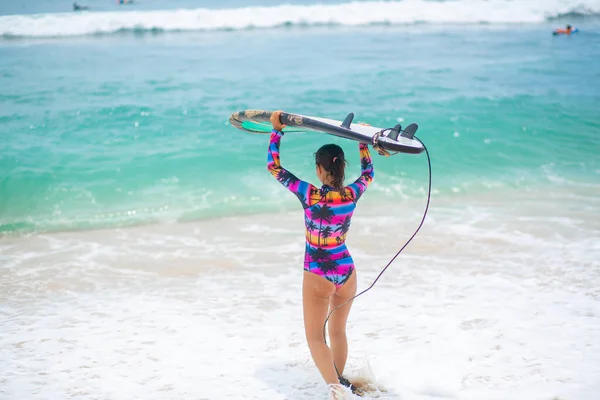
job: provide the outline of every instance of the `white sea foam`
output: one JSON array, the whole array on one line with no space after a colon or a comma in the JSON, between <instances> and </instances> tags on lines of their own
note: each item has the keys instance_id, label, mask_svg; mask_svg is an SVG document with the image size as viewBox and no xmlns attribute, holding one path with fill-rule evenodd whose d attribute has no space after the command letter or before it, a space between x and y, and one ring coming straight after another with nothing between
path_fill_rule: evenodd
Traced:
<instances>
[{"instance_id":1,"label":"white sea foam","mask_svg":"<svg viewBox=\"0 0 600 400\"><path fill-rule=\"evenodd\" d=\"M187 9L152 11L101 12L0 16L0 36L33 37L55 37L106 34L127 30L152 31L236 30L254 28L269 28L292 25L308 26L325 24L355 26L374 24L454 23L539 23L562 15L576 13L584 15L594 15L600 13L600 3L592 0L526 0L522 1L500 0L485 1L479 0L442 1L405 0L401 1L371 1L324 5L280 5L272 7L248 7L233 9Z\"/></svg>"},{"instance_id":2,"label":"white sea foam","mask_svg":"<svg viewBox=\"0 0 600 400\"><path fill-rule=\"evenodd\" d=\"M304 339L301 306L302 215L300 210L292 214L265 215L114 230L69 232L0 240L0 399L50 398L71 399L193 398L202 399L326 399L326 388L313 364ZM421 233L385 273L372 290L355 301L349 324L350 355L349 376L367 378L383 390L380 399L425 400L573 399L595 400L600 386L597 369L600 362L600 224L595 216L576 207L557 207L557 194L545 204L540 193L518 194L516 199L498 196L490 198L433 199L432 210ZM362 207L357 210L348 243L357 264L360 290L370 284L415 228L422 204L403 203L401 207ZM543 216L554 205L552 218Z\"/></svg>"}]
</instances>

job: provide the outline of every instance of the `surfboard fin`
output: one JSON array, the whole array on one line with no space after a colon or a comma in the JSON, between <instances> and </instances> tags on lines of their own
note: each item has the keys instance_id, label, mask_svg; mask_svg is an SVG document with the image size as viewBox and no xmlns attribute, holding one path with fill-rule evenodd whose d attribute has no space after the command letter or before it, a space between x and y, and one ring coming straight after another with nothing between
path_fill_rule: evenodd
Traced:
<instances>
[{"instance_id":1,"label":"surfboard fin","mask_svg":"<svg viewBox=\"0 0 600 400\"><path fill-rule=\"evenodd\" d=\"M418 125L414 123L412 123L403 130L401 136L409 139L413 139L414 135L418 129Z\"/></svg>"},{"instance_id":2,"label":"surfboard fin","mask_svg":"<svg viewBox=\"0 0 600 400\"><path fill-rule=\"evenodd\" d=\"M402 129L400 124L398 124L393 128L392 128L387 136L388 137L396 141L399 134Z\"/></svg>"},{"instance_id":3,"label":"surfboard fin","mask_svg":"<svg viewBox=\"0 0 600 400\"><path fill-rule=\"evenodd\" d=\"M344 128L349 129L354 117L354 115L353 113L349 113L340 126Z\"/></svg>"}]
</instances>

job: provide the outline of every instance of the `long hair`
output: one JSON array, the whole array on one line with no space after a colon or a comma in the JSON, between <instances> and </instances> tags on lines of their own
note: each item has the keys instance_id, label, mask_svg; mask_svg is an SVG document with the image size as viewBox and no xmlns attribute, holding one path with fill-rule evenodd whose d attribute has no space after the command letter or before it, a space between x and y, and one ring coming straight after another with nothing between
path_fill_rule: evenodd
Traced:
<instances>
[{"instance_id":1,"label":"long hair","mask_svg":"<svg viewBox=\"0 0 600 400\"><path fill-rule=\"evenodd\" d=\"M335 144L328 144L321 147L315 154L315 159L316 165L320 165L325 171L329 173L332 179L332 184L333 188L343 194L344 194L344 189L345 169L347 162L342 148Z\"/></svg>"}]
</instances>

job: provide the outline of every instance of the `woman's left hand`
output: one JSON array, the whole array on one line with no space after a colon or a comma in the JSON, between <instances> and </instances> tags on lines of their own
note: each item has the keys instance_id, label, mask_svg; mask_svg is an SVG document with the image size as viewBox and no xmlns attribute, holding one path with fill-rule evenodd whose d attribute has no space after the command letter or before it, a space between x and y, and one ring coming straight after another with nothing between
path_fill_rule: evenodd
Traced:
<instances>
[{"instance_id":1,"label":"woman's left hand","mask_svg":"<svg viewBox=\"0 0 600 400\"><path fill-rule=\"evenodd\" d=\"M270 121L274 129L281 132L286 126L287 125L282 124L280 119L282 111L278 109L278 111L273 112L270 118Z\"/></svg>"}]
</instances>

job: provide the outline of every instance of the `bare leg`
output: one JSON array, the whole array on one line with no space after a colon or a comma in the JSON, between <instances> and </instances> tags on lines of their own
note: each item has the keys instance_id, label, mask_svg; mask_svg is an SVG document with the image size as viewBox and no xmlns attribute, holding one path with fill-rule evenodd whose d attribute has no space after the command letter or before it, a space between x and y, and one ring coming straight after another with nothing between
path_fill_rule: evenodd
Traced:
<instances>
[{"instance_id":1,"label":"bare leg","mask_svg":"<svg viewBox=\"0 0 600 400\"><path fill-rule=\"evenodd\" d=\"M336 288L334 284L322 277L304 270L303 289L303 305L305 332L308 345L313 359L323 378L327 384L338 384L339 382L333 363L333 357L331 351L324 341L323 334L323 327L327 315L330 299L335 292Z\"/></svg>"},{"instance_id":2,"label":"bare leg","mask_svg":"<svg viewBox=\"0 0 600 400\"><path fill-rule=\"evenodd\" d=\"M331 316L328 322L328 328L331 347L335 364L340 375L342 375L346 364L348 353L348 347L346 333L346 325L353 301L350 301L335 311ZM345 284L337 289L336 293L331 297L330 304L330 311L349 300L356 294L357 284L356 269Z\"/></svg>"}]
</instances>

